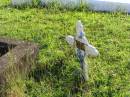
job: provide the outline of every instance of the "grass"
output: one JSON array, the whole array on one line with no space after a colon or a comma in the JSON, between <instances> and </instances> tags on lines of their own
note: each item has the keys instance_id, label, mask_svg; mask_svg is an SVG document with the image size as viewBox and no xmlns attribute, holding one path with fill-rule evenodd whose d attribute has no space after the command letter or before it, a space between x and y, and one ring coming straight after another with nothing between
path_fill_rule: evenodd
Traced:
<instances>
[{"instance_id":1,"label":"grass","mask_svg":"<svg viewBox=\"0 0 130 97\"><path fill-rule=\"evenodd\" d=\"M60 10L57 8L52 8L30 7L24 8L22 9L18 8L14 8L8 5L10 0L0 0L0 36L23 40L30 41L40 44L40 49L37 61L37 66L32 71L29 77L25 80L18 81L17 83L22 84L22 85L14 86L14 90L25 91L25 97L67 97L70 92L70 89L74 81L73 76L73 72L79 68L79 64L76 58L75 54L74 49L67 44L64 37L70 34L75 36L75 22L79 19L83 22L85 29L86 35L90 43L97 47L100 53L100 56L96 58L88 58L87 61L89 65L89 73L90 79L87 84L89 89L85 93L85 97L130 97L130 58L130 25L129 20L130 22L130 16L127 14L123 14L119 12L115 13L96 12L88 11L84 11L87 10L83 8L79 9L70 11L64 9ZM26 90L20 90L20 86L23 88L23 84Z\"/></svg>"}]
</instances>

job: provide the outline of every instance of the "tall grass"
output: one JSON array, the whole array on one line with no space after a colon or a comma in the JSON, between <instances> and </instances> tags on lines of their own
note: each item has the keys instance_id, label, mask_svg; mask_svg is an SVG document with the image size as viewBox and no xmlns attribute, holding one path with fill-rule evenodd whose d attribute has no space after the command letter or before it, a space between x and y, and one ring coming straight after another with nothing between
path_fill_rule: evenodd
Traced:
<instances>
[{"instance_id":1,"label":"tall grass","mask_svg":"<svg viewBox=\"0 0 130 97\"><path fill-rule=\"evenodd\" d=\"M4 1L0 1L0 35L2 36L31 41L39 43L40 47L40 50L37 61L36 68L32 69L32 70L26 80L21 79L19 78L13 82L10 79L12 91L17 90L24 95L24 94L29 97L68 97L71 93L71 89L73 86L74 80L74 76L73 74L75 70L79 70L79 66L80 66L75 54L74 48L69 46L68 45L65 40L65 36L70 34L75 36L75 22L79 19L84 23L86 35L90 43L97 47L101 55L97 58L89 58L86 60L89 65L89 72L90 80L86 83L87 87L82 96L82 97L130 97L129 89L130 79L129 81L130 74L129 76L130 71L129 64L130 44L129 40L130 32L129 27L130 29L129 21L130 16L127 14L123 14L119 12L115 13L105 13L89 11L83 6L77 10L77 9L70 10L57 7L55 4L49 5L50 6L45 8L39 7L33 7L21 9L13 8L9 6L3 7L10 2L6 0ZM17 80L20 85L16 84L12 86L12 83L17 83ZM77 95L81 96L78 92Z\"/></svg>"}]
</instances>

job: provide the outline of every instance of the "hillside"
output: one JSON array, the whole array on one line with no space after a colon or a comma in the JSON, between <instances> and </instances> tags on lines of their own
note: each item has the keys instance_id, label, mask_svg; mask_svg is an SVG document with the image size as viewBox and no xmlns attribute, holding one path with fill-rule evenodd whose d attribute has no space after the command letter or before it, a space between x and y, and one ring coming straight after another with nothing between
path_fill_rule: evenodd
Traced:
<instances>
[{"instance_id":1,"label":"hillside","mask_svg":"<svg viewBox=\"0 0 130 97\"><path fill-rule=\"evenodd\" d=\"M85 28L86 36L89 40L89 42L95 46L100 52L100 56L96 58L87 58L86 62L87 61L89 65L89 73L90 79L87 83L87 90L84 95L86 97L130 97L130 53L130 17L127 13L123 14L119 12L116 13L96 12L89 11L84 8L72 10L58 9L57 7L47 8L38 7L16 8L12 7L9 5L9 0L0 0L0 36L5 37L16 39L24 40L34 42L39 44L40 48L36 66L34 67L28 77L24 80L19 79L9 83L18 83L16 84L12 84L11 87L12 91L16 91L21 93L22 97L66 97L69 95L74 79L73 72L79 68L79 63L76 57L74 48L71 47L66 43L65 38L66 35L75 35L75 23L79 18L83 23Z\"/></svg>"}]
</instances>

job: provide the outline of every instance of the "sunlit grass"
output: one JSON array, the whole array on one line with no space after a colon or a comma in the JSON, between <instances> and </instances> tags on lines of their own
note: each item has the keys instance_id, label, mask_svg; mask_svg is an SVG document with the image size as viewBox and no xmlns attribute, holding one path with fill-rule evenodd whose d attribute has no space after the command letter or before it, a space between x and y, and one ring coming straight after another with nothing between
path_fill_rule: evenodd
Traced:
<instances>
[{"instance_id":1,"label":"sunlit grass","mask_svg":"<svg viewBox=\"0 0 130 97\"><path fill-rule=\"evenodd\" d=\"M9 0L0 0L0 36L18 39L30 41L34 42L39 43L40 49L37 62L38 64L37 69L32 70L33 76L29 79L28 77L26 81L22 81L27 86L24 93L30 97L66 97L70 93L70 89L72 85L73 81L73 71L79 68L79 64L76 58L75 54L74 49L67 44L65 40L65 36L70 34L75 36L75 22L79 19L83 22L85 29L86 35L90 43L97 47L100 53L100 56L96 58L88 58L87 61L89 65L89 73L90 79L87 84L89 89L86 93L86 97L130 97L129 89L130 79L129 81L130 75L129 61L130 49L130 17L128 14L116 13L107 13L95 12L84 10L84 8L72 10L63 9L59 9L54 7L45 8L39 7L30 7L21 9L19 8L15 8L8 6ZM35 82L35 79L39 79L37 80L41 82Z\"/></svg>"}]
</instances>

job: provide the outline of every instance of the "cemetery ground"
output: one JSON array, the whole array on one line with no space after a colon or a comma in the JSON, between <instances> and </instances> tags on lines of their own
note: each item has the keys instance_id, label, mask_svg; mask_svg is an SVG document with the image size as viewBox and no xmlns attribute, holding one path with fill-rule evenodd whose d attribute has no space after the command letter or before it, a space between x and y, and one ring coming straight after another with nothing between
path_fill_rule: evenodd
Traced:
<instances>
[{"instance_id":1,"label":"cemetery ground","mask_svg":"<svg viewBox=\"0 0 130 97\"><path fill-rule=\"evenodd\" d=\"M83 23L85 28L85 32L88 39L90 43L94 45L100 52L100 56L96 58L88 58L87 61L89 65L89 75L90 79L87 83L87 89L85 92L83 97L130 97L130 52L130 16L125 13L115 12L117 13L96 12L90 11L85 8L81 8L73 10L59 9L57 6L53 7L43 8L38 6L22 8L14 8L7 4L11 3L7 0L0 0L0 36L15 39L30 41L39 44L40 50L38 55L36 64L26 78L19 75L15 78L12 76L7 76L11 79L8 84L6 88L2 89L2 91L6 91L12 95L15 94L15 97L68 97L69 93L74 81L74 72L80 68L79 63L77 59L75 54L75 50L66 43L65 38L66 35L75 35L75 23L79 18ZM9 97L14 97L13 95Z\"/></svg>"}]
</instances>

